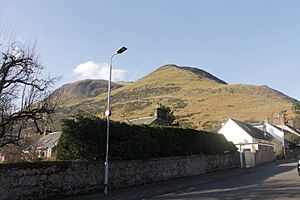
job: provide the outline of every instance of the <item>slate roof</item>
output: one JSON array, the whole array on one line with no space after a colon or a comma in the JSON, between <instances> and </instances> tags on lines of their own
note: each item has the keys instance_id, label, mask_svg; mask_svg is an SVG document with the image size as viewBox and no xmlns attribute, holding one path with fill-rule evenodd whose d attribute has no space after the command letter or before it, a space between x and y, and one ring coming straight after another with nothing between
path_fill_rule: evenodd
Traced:
<instances>
[{"instance_id":1,"label":"slate roof","mask_svg":"<svg viewBox=\"0 0 300 200\"><path fill-rule=\"evenodd\" d=\"M270 141L273 137L271 134L267 133L265 137L265 135L264 131L259 129L260 128L257 128L247 123L242 122L234 119L230 119L233 121L246 132L251 136L254 138Z\"/></svg>"},{"instance_id":2,"label":"slate roof","mask_svg":"<svg viewBox=\"0 0 300 200\"><path fill-rule=\"evenodd\" d=\"M149 125L156 121L157 120L157 116L152 116L150 117L145 117L136 119L128 120L131 124L138 125L144 125L142 124L146 125Z\"/></svg>"},{"instance_id":3,"label":"slate roof","mask_svg":"<svg viewBox=\"0 0 300 200\"><path fill-rule=\"evenodd\" d=\"M62 133L60 132L52 132L54 133L49 133L49 134L38 139L34 146L38 147L36 148L41 148L46 149L55 147L57 145L58 141L61 136Z\"/></svg>"}]
</instances>

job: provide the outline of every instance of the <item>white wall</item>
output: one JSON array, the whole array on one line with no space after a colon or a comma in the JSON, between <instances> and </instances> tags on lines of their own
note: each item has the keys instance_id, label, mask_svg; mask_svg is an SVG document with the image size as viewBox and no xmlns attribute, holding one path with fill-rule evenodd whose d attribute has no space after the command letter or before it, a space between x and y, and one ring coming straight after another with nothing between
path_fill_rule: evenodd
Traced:
<instances>
[{"instance_id":1,"label":"white wall","mask_svg":"<svg viewBox=\"0 0 300 200\"><path fill-rule=\"evenodd\" d=\"M222 127L218 132L219 134L223 134L225 138L229 141L233 142L235 144L247 143L251 143L255 142L251 136L247 133L232 120L230 118Z\"/></svg>"},{"instance_id":2,"label":"white wall","mask_svg":"<svg viewBox=\"0 0 300 200\"><path fill-rule=\"evenodd\" d=\"M267 132L271 134L275 139L283 144L284 143L284 139L283 135L284 135L282 131L267 123L265 124Z\"/></svg>"}]
</instances>

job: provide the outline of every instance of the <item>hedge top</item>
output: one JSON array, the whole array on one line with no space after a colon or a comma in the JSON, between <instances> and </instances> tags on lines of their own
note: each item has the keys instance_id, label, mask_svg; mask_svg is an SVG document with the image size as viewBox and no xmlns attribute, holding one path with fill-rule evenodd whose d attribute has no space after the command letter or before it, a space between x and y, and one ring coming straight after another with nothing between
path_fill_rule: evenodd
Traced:
<instances>
[{"instance_id":1,"label":"hedge top","mask_svg":"<svg viewBox=\"0 0 300 200\"><path fill-rule=\"evenodd\" d=\"M234 144L226 140L223 135L190 129L156 126L156 127L132 125L118 122L111 122L110 127L110 136L109 153L110 159L123 160L145 159L162 157L177 156L194 155L205 154L209 155L236 152L236 148ZM106 138L106 121L96 117L79 114L73 118L63 120L63 134L59 141L57 158L63 160L72 160L76 159L85 160L100 160L104 159Z\"/></svg>"}]
</instances>

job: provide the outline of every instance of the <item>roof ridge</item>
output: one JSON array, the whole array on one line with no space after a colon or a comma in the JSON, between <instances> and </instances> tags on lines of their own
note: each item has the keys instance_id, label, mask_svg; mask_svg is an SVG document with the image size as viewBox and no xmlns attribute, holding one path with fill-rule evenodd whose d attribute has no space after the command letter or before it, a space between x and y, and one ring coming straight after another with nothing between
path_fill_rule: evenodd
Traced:
<instances>
[{"instance_id":1,"label":"roof ridge","mask_svg":"<svg viewBox=\"0 0 300 200\"><path fill-rule=\"evenodd\" d=\"M129 121L142 119L148 119L156 117L157 116L147 116L149 117L144 117L132 119L127 120Z\"/></svg>"}]
</instances>

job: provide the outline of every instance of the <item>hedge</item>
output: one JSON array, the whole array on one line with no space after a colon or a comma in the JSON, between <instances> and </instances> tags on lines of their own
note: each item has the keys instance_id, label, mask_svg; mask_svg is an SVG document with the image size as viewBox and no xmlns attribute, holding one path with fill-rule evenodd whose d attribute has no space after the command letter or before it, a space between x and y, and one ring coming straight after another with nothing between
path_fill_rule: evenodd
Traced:
<instances>
[{"instance_id":1,"label":"hedge","mask_svg":"<svg viewBox=\"0 0 300 200\"><path fill-rule=\"evenodd\" d=\"M195 155L204 154L209 155L218 154L222 154L226 152L235 152L236 148L234 144L226 140L223 135L198 130L167 127L156 127L132 125L118 122L110 122L109 154L110 159L121 160L128 160L143 159L176 156ZM85 160L103 160L105 155L106 147L106 130L107 122L94 116L78 115L73 118L63 120L63 132L57 147L57 158L61 160L72 160L76 159Z\"/></svg>"}]
</instances>

